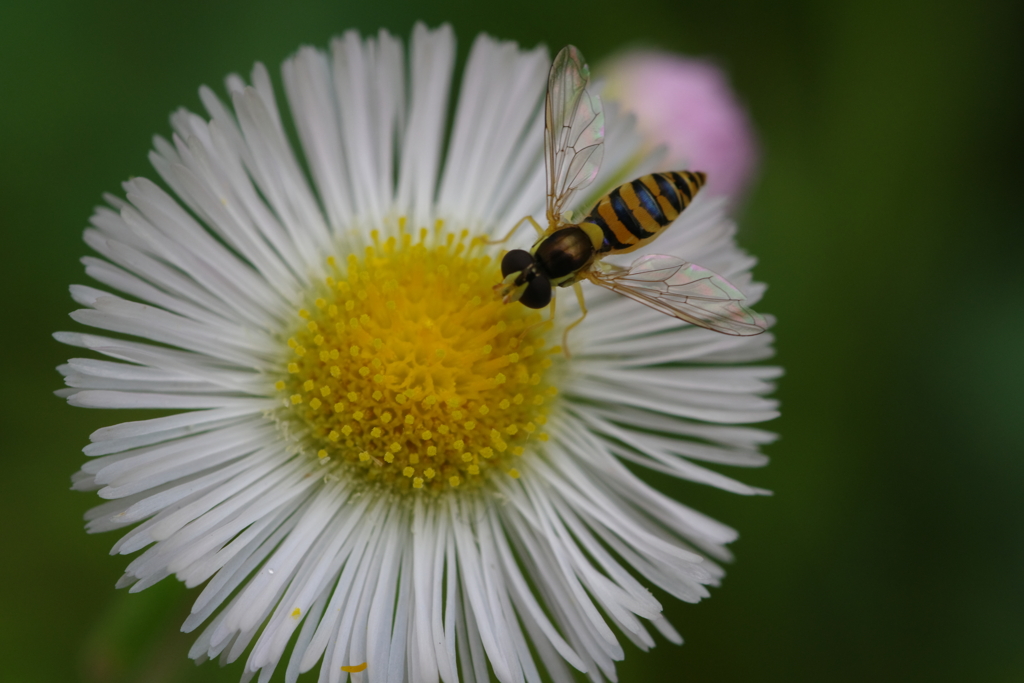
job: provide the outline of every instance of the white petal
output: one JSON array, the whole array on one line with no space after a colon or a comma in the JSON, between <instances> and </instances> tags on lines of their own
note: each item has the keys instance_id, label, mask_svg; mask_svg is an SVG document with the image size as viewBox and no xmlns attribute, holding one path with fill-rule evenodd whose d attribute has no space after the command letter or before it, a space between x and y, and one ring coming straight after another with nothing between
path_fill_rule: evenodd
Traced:
<instances>
[{"instance_id":1,"label":"white petal","mask_svg":"<svg viewBox=\"0 0 1024 683\"><path fill-rule=\"evenodd\" d=\"M402 141L401 159L395 203L398 212L406 214L414 227L430 225L433 219L433 206L443 152L442 147L455 53L455 40L451 26L445 25L433 31L418 22L414 28L410 50L411 94L406 124Z\"/></svg>"}]
</instances>

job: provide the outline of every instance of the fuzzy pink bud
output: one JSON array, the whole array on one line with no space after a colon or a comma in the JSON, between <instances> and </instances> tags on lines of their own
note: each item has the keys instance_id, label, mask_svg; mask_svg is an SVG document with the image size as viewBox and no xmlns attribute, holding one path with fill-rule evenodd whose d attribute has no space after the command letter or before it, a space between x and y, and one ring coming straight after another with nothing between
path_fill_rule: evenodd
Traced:
<instances>
[{"instance_id":1,"label":"fuzzy pink bud","mask_svg":"<svg viewBox=\"0 0 1024 683\"><path fill-rule=\"evenodd\" d=\"M757 165L758 147L746 109L739 103L724 71L711 62L658 51L638 50L619 54L604 62L597 73L604 79L603 97L617 102L636 115L639 129L653 147L664 143L668 149L667 168L705 171L708 175L708 190L716 194L740 197L752 178Z\"/></svg>"}]
</instances>

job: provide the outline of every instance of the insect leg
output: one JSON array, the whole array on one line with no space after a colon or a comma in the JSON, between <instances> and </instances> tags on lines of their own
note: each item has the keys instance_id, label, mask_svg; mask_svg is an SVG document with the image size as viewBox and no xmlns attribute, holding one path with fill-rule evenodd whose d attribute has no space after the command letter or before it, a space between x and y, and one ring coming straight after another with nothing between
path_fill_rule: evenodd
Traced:
<instances>
[{"instance_id":1,"label":"insect leg","mask_svg":"<svg viewBox=\"0 0 1024 683\"><path fill-rule=\"evenodd\" d=\"M520 344L528 332L536 327L547 324L554 326L555 316L555 305L558 298L553 296L549 305L550 311L550 317L546 320L541 320L526 327L518 337Z\"/></svg>"},{"instance_id":2,"label":"insect leg","mask_svg":"<svg viewBox=\"0 0 1024 683\"><path fill-rule=\"evenodd\" d=\"M483 238L479 238L482 244L492 245L495 244L501 244L509 240L522 224L529 221L537 232L539 236L543 236L545 231L539 223L531 216L526 216L519 221L518 221L504 237L498 240L484 240Z\"/></svg>"},{"instance_id":3,"label":"insect leg","mask_svg":"<svg viewBox=\"0 0 1024 683\"><path fill-rule=\"evenodd\" d=\"M582 313L581 317L569 325L563 332L563 352L567 358L571 357L568 346L568 335L571 330L582 322L586 318L588 311L585 304L584 293L578 281L572 285ZM553 298L552 303L555 303Z\"/></svg>"}]
</instances>

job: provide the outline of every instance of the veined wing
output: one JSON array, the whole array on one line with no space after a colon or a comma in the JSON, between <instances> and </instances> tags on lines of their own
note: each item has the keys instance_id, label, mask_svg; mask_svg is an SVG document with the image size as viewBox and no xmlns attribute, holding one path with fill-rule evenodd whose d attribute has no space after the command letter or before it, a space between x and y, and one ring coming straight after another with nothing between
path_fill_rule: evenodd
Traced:
<instances>
[{"instance_id":1,"label":"veined wing","mask_svg":"<svg viewBox=\"0 0 1024 683\"><path fill-rule=\"evenodd\" d=\"M547 193L547 221L553 226L561 224L561 217L577 191L591 184L597 175L603 157L604 117L599 97L588 93L589 69L579 51L569 44L557 54L550 69L545 108L545 159L548 188Z\"/></svg>"},{"instance_id":2,"label":"veined wing","mask_svg":"<svg viewBox=\"0 0 1024 683\"><path fill-rule=\"evenodd\" d=\"M640 302L658 311L701 327L732 336L754 336L768 329L765 318L741 303L746 297L724 278L701 266L667 255L648 255L635 260L629 268L602 272L598 268L586 273L592 282Z\"/></svg>"}]
</instances>

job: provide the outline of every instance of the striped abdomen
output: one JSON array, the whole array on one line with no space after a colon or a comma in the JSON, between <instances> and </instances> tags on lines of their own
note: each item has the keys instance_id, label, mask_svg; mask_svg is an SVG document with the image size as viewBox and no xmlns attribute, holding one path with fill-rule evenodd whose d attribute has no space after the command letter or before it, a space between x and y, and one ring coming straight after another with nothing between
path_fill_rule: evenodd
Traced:
<instances>
[{"instance_id":1,"label":"striped abdomen","mask_svg":"<svg viewBox=\"0 0 1024 683\"><path fill-rule=\"evenodd\" d=\"M687 207L707 179L703 172L673 171L646 175L620 186L599 200L595 207L582 223L591 223L600 227L604 235L604 241L597 253L626 253L641 247L655 238Z\"/></svg>"}]
</instances>

